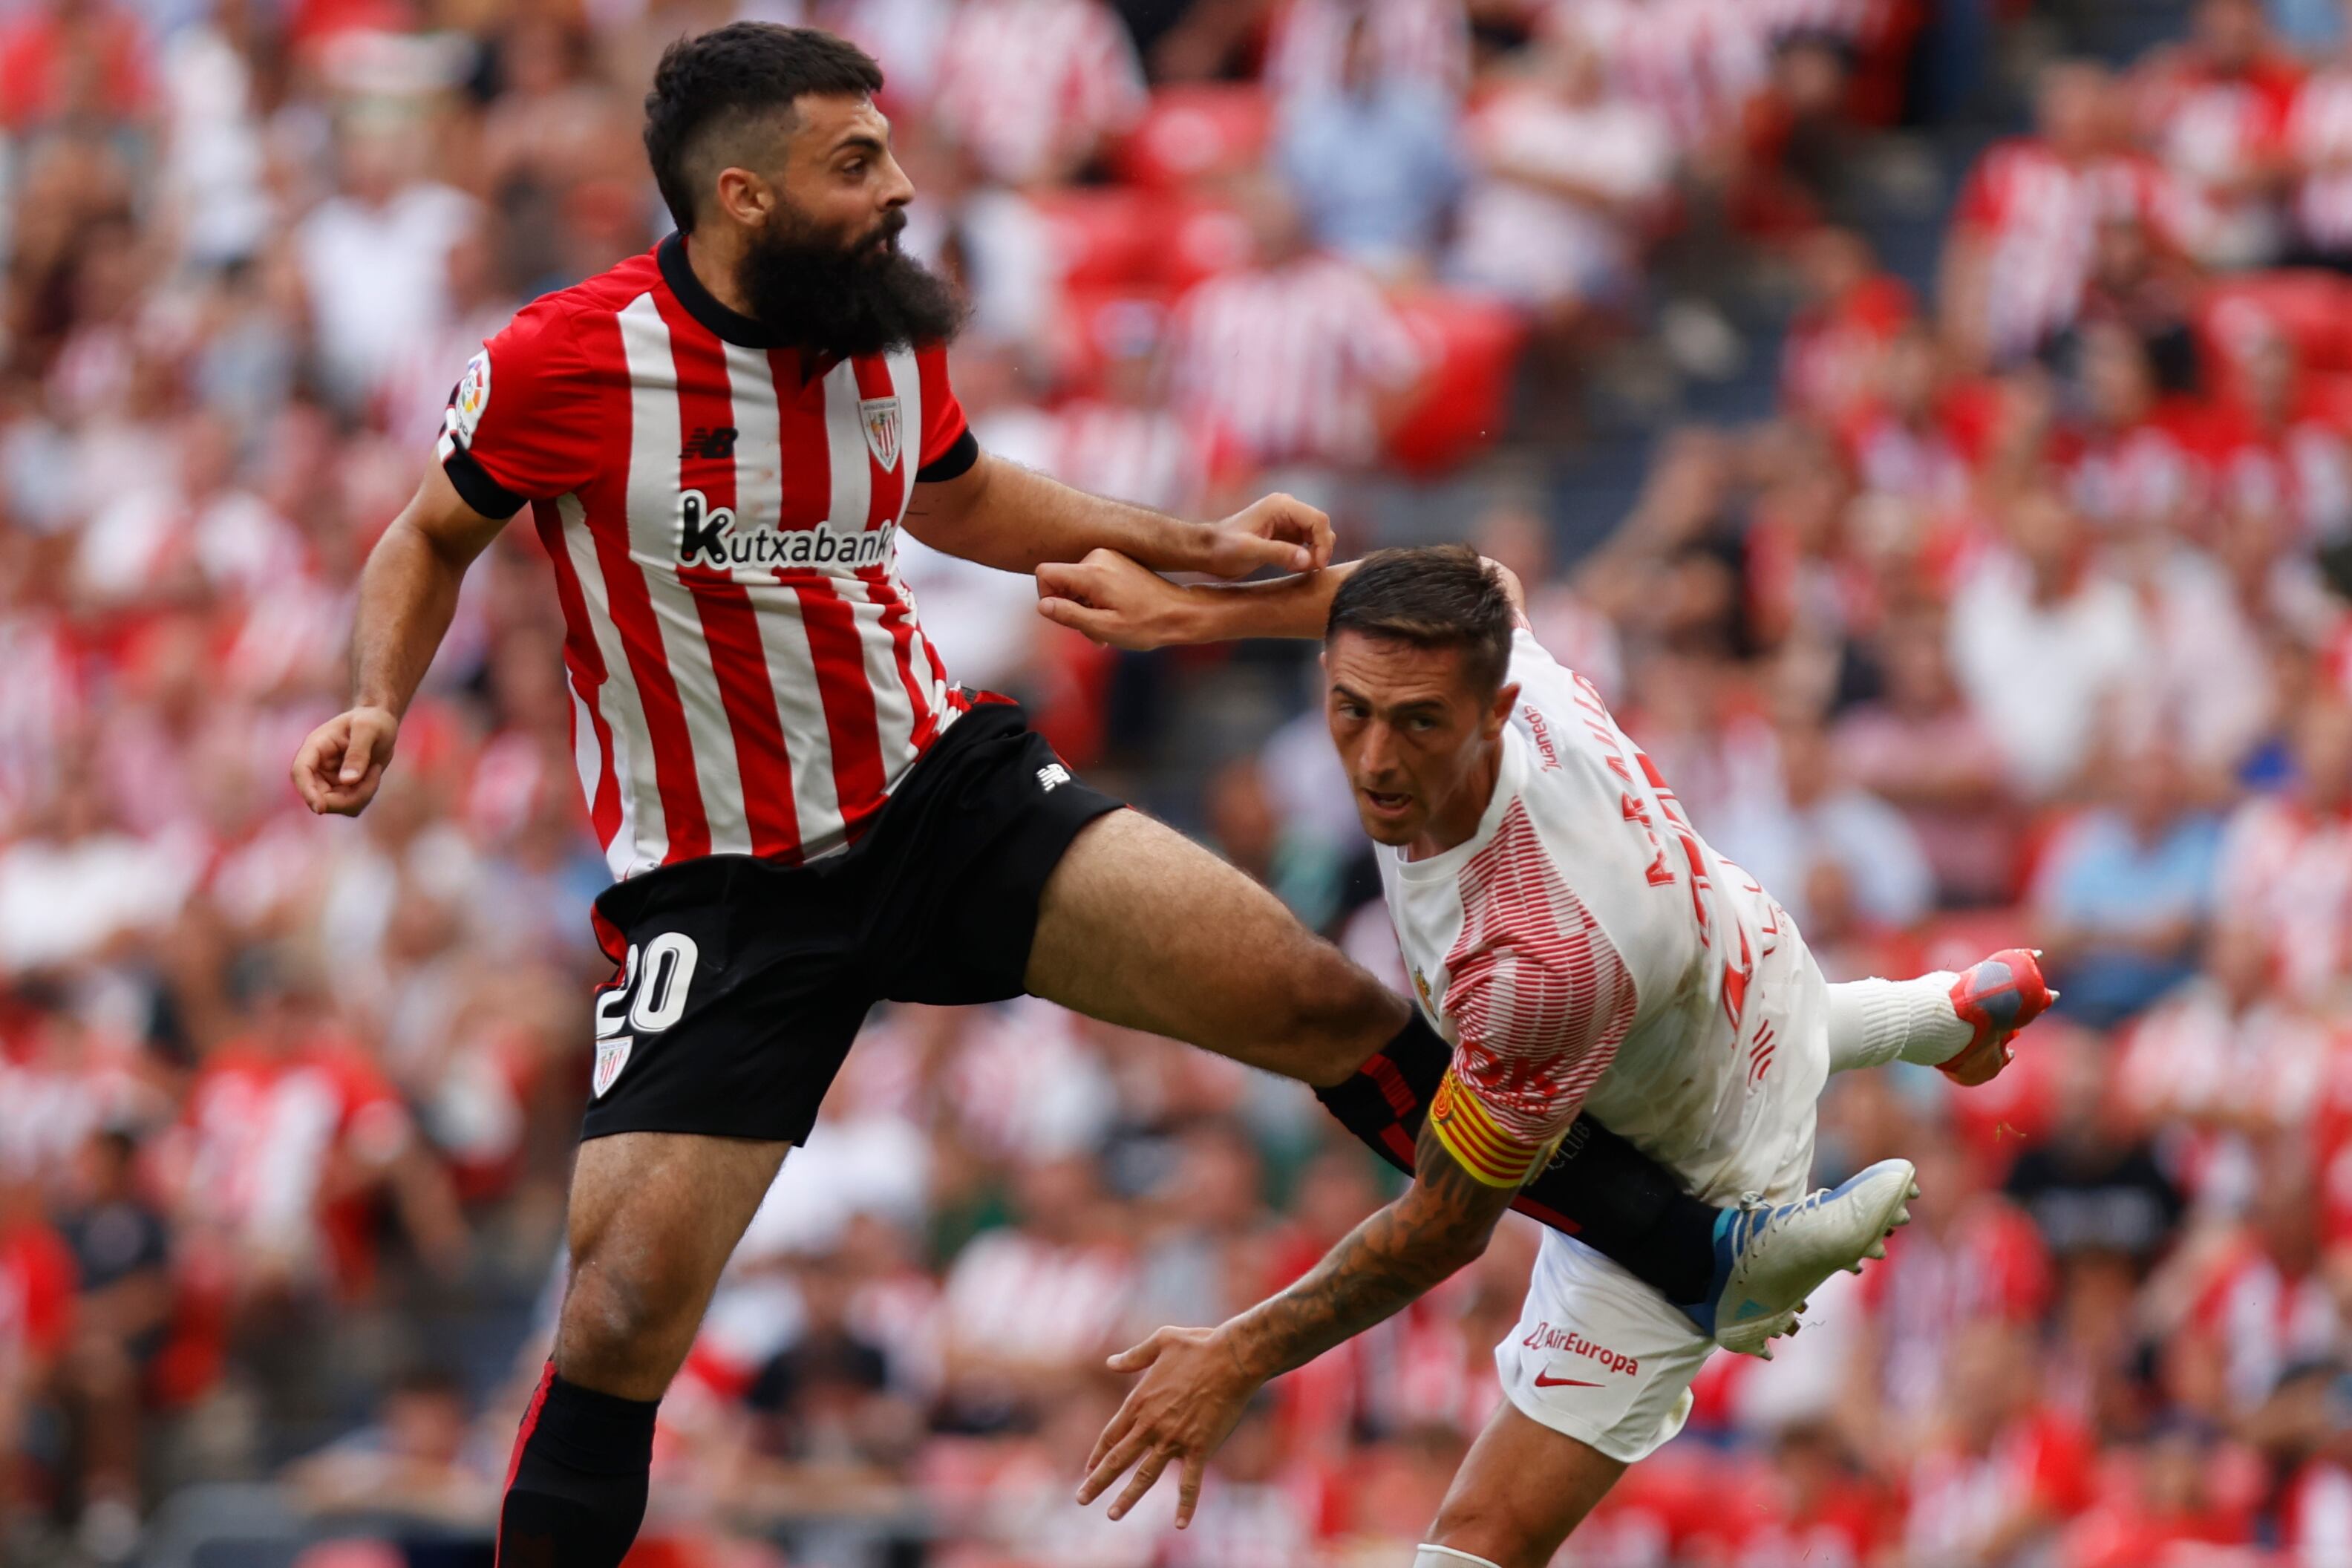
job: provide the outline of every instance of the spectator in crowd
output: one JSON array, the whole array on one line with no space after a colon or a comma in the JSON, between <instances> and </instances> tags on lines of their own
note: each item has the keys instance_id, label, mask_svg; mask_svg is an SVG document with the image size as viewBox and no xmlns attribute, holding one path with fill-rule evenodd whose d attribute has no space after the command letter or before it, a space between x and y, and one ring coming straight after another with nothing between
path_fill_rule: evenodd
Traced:
<instances>
[{"instance_id":1,"label":"spectator in crowd","mask_svg":"<svg viewBox=\"0 0 2352 1568\"><path fill-rule=\"evenodd\" d=\"M2275 258L2284 247L2283 200L2287 174L2286 129L2304 72L2273 42L2261 0L2198 0L2189 40L2175 51L2161 51L2142 65L2136 88L2137 111L2153 151L2169 177L2178 240L2200 264L2219 268L2257 267Z\"/></svg>"},{"instance_id":2,"label":"spectator in crowd","mask_svg":"<svg viewBox=\"0 0 2352 1568\"><path fill-rule=\"evenodd\" d=\"M2005 516L2008 549L1989 554L1954 595L1949 624L1951 663L1970 705L1994 739L2014 789L2030 800L2046 799L2075 785L2100 737L2113 733L2128 685L2150 657L2149 633L2137 598L2125 584L2093 569L2091 537L2081 511L2065 496L2045 489L2028 492L2008 504Z\"/></svg>"},{"instance_id":3,"label":"spectator in crowd","mask_svg":"<svg viewBox=\"0 0 2352 1568\"><path fill-rule=\"evenodd\" d=\"M2007 899L2014 885L2015 821L1997 750L1986 722L1963 700L1951 669L1945 629L1936 613L1924 607L1890 615L1879 636L1882 695L1843 714L1832 734L1838 773L1902 810L1934 874L1939 902L1960 905L1992 904Z\"/></svg>"},{"instance_id":4,"label":"spectator in crowd","mask_svg":"<svg viewBox=\"0 0 2352 1568\"><path fill-rule=\"evenodd\" d=\"M2156 221L2158 192L2154 172L2117 147L2123 116L2113 80L2103 67L2072 60L2046 68L2035 95L2037 134L1995 144L1969 174L1947 243L1938 292L1946 338L1969 367L2015 364L2074 321L2093 261L2099 225L2120 213Z\"/></svg>"},{"instance_id":5,"label":"spectator in crowd","mask_svg":"<svg viewBox=\"0 0 2352 1568\"><path fill-rule=\"evenodd\" d=\"M422 157L427 143L416 132L426 103L355 103L346 110L337 135L338 192L312 209L291 237L312 326L311 344L330 395L346 410L362 408L394 370L407 344L441 332L452 316L448 288L451 252L479 220L472 197L429 176Z\"/></svg>"},{"instance_id":6,"label":"spectator in crowd","mask_svg":"<svg viewBox=\"0 0 2352 1568\"><path fill-rule=\"evenodd\" d=\"M1388 280L1408 280L1425 272L1434 256L1440 230L1461 181L1454 142L1454 104L1437 85L1381 71L1370 18L1360 12L1345 22L1339 79L1332 87L1304 89L1286 105L1276 153L1308 234L1318 249L1354 263Z\"/></svg>"},{"instance_id":7,"label":"spectator in crowd","mask_svg":"<svg viewBox=\"0 0 2352 1568\"><path fill-rule=\"evenodd\" d=\"M1726 853L1772 889L1802 926L1810 918L1805 891L1818 865L1833 865L1851 889L1855 910L1865 920L1888 928L1908 927L1927 912L1935 896L1933 871L1911 827L1901 813L1880 798L1838 779L1828 736L1818 724L1784 723L1774 732L1780 785L1745 792L1706 829Z\"/></svg>"},{"instance_id":8,"label":"spectator in crowd","mask_svg":"<svg viewBox=\"0 0 2352 1568\"><path fill-rule=\"evenodd\" d=\"M401 1374L387 1388L373 1422L289 1467L285 1479L302 1507L321 1513L400 1514L422 1521L478 1526L495 1510L498 1476L476 1438L463 1384L446 1370L424 1364Z\"/></svg>"},{"instance_id":9,"label":"spectator in crowd","mask_svg":"<svg viewBox=\"0 0 2352 1568\"><path fill-rule=\"evenodd\" d=\"M80 1426L82 1452L80 1544L90 1555L106 1562L127 1560L138 1543L143 1405L147 1373L162 1347L173 1301L167 1218L139 1190L135 1165L139 1145L128 1132L109 1127L91 1132L82 1143L59 1234L70 1249L79 1292L71 1347L59 1369L61 1384Z\"/></svg>"},{"instance_id":10,"label":"spectator in crowd","mask_svg":"<svg viewBox=\"0 0 2352 1568\"><path fill-rule=\"evenodd\" d=\"M1179 300L1171 327L1171 366L1177 405L1264 470L1300 468L1311 476L1363 466L1425 369L1423 353L1411 331L1368 273L1360 268L1310 249L1297 213L1276 182L1261 178L1247 183L1244 199L1255 247L1255 264L1202 279Z\"/></svg>"},{"instance_id":11,"label":"spectator in crowd","mask_svg":"<svg viewBox=\"0 0 2352 1568\"><path fill-rule=\"evenodd\" d=\"M1511 81L1474 116L1468 133L1474 176L1464 200L1450 270L1462 282L1500 293L1557 335L1590 312L1630 304L1642 226L1668 191L1674 152L1667 127L1654 111L1612 87L1601 55L1570 20L1541 38L1521 80Z\"/></svg>"},{"instance_id":12,"label":"spectator in crowd","mask_svg":"<svg viewBox=\"0 0 2352 1568\"><path fill-rule=\"evenodd\" d=\"M939 126L987 178L1019 188L1062 184L1095 159L1108 138L1132 126L1143 106L1144 86L1131 40L1114 12L1099 0L968 0L955 8L940 47L931 109Z\"/></svg>"},{"instance_id":13,"label":"spectator in crowd","mask_svg":"<svg viewBox=\"0 0 2352 1568\"><path fill-rule=\"evenodd\" d=\"M2352 952L2352 702L2322 698L2306 703L2294 725L2294 781L2291 793L2249 798L2229 819L2222 840L2217 919L2252 929L2268 942L2277 963L2276 982L2289 994L2309 1002L2333 1001L2343 986L2346 953Z\"/></svg>"},{"instance_id":14,"label":"spectator in crowd","mask_svg":"<svg viewBox=\"0 0 2352 1568\"><path fill-rule=\"evenodd\" d=\"M2198 937L2210 912L2217 872L2218 823L2191 805L2186 776L2169 737L2157 737L2114 760L2103 781L2107 802L2075 817L2044 850L2033 898L2042 939L2059 957L2053 970L2068 1012L2093 1026L2108 1026L2143 1009L2191 973Z\"/></svg>"},{"instance_id":15,"label":"spectator in crowd","mask_svg":"<svg viewBox=\"0 0 2352 1568\"><path fill-rule=\"evenodd\" d=\"M1016 1173L1016 1224L984 1233L961 1254L944 1286L946 1395L960 1422L984 1430L1034 1413L1092 1370L1127 1326L1136 1281L1134 1259L1090 1160L1077 1155L1032 1162Z\"/></svg>"}]
</instances>

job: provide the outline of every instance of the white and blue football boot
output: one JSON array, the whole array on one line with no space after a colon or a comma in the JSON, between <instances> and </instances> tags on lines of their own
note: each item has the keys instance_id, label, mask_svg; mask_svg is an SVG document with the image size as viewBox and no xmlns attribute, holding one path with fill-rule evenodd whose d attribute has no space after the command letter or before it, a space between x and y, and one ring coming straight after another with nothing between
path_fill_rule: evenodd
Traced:
<instances>
[{"instance_id":1,"label":"white and blue football boot","mask_svg":"<svg viewBox=\"0 0 2352 1568\"><path fill-rule=\"evenodd\" d=\"M1839 1184L1788 1204L1771 1205L1752 1194L1717 1217L1714 1240L1716 1266L1707 1298L1681 1310L1727 1351L1770 1359L1769 1340L1791 1331L1810 1293L1838 1268L1858 1273L1864 1259L1885 1258L1885 1238L1910 1219L1906 1203L1919 1194L1912 1163L1899 1159L1878 1162Z\"/></svg>"}]
</instances>

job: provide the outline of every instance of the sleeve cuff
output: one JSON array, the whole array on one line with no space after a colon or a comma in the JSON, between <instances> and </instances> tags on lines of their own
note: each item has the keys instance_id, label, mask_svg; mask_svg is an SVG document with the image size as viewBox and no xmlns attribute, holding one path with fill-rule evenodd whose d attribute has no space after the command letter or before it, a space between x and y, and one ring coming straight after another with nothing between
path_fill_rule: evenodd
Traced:
<instances>
[{"instance_id":1,"label":"sleeve cuff","mask_svg":"<svg viewBox=\"0 0 2352 1568\"><path fill-rule=\"evenodd\" d=\"M968 425L943 452L919 468L915 477L918 483L936 483L955 479L970 470L978 460L981 450Z\"/></svg>"},{"instance_id":2,"label":"sleeve cuff","mask_svg":"<svg viewBox=\"0 0 2352 1568\"><path fill-rule=\"evenodd\" d=\"M494 480L470 452L457 447L443 460L443 467L461 499L471 508L487 517L502 520L512 518L526 503L526 498L512 493Z\"/></svg>"}]
</instances>

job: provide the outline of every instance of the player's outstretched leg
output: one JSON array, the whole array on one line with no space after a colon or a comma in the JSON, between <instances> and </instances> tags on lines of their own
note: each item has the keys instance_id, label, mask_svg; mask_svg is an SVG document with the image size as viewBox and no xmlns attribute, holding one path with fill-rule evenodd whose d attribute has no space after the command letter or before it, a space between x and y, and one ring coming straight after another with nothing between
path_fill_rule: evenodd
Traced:
<instances>
[{"instance_id":1,"label":"player's outstretched leg","mask_svg":"<svg viewBox=\"0 0 2352 1568\"><path fill-rule=\"evenodd\" d=\"M2039 967L2039 950L2008 949L1992 954L1959 974L1941 971L1904 982L1871 979L1829 985L1829 1037L1832 1071L1882 1066L1897 1059L1938 1067L1957 1082L1971 1087L1989 1080L2009 1063L2012 1038L2050 1006L2059 994L2048 988Z\"/></svg>"},{"instance_id":2,"label":"player's outstretched leg","mask_svg":"<svg viewBox=\"0 0 2352 1568\"><path fill-rule=\"evenodd\" d=\"M611 1568L621 1562L643 1521L657 1402L685 1358L722 1268L772 1180L789 1144L669 1133L631 1132L590 1140L581 1145L569 1202L570 1272L553 1354L519 1429L501 1509L496 1552L499 1568Z\"/></svg>"}]
</instances>

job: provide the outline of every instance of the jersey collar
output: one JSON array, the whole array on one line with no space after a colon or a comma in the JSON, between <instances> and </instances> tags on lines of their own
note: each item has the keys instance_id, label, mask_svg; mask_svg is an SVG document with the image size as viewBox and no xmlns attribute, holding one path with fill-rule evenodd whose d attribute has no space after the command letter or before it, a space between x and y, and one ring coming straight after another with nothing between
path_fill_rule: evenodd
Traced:
<instances>
[{"instance_id":1,"label":"jersey collar","mask_svg":"<svg viewBox=\"0 0 2352 1568\"><path fill-rule=\"evenodd\" d=\"M656 258L661 276L681 305L696 321L726 342L754 349L777 350L801 347L785 340L762 321L738 312L719 300L699 280L688 261L686 237L675 231L656 245ZM811 355L803 349L800 356L803 381L813 380L837 362L830 355Z\"/></svg>"}]
</instances>

